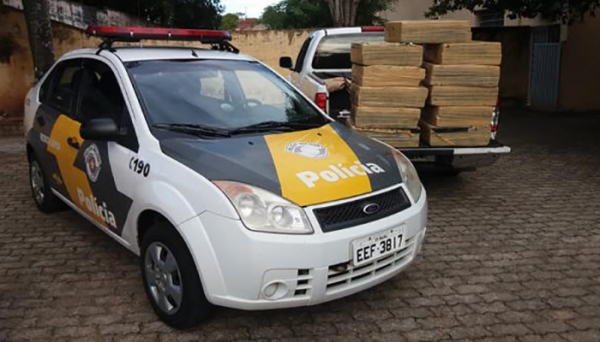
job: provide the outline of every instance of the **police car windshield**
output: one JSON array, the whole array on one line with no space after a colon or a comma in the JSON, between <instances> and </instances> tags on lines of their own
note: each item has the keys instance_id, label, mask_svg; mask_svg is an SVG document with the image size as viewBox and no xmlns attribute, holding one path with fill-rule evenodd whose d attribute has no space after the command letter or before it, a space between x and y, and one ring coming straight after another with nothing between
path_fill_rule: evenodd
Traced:
<instances>
[{"instance_id":1,"label":"police car windshield","mask_svg":"<svg viewBox=\"0 0 600 342\"><path fill-rule=\"evenodd\" d=\"M276 130L278 122L287 131L304 129L321 126L329 122L325 117L292 88L269 70L257 62L222 60L169 60L167 61L145 61L128 63L127 68L151 125L162 127L177 125L199 126L231 131L250 133L253 126L257 131Z\"/></svg>"}]
</instances>

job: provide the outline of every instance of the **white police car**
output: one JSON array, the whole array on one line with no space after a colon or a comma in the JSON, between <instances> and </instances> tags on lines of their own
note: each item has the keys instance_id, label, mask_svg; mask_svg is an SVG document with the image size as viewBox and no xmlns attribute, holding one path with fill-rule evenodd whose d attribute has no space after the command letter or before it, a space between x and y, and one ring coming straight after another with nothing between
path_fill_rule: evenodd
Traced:
<instances>
[{"instance_id":1,"label":"white police car","mask_svg":"<svg viewBox=\"0 0 600 342\"><path fill-rule=\"evenodd\" d=\"M358 134L331 120L287 81L261 63L240 54L229 43L229 33L217 31L107 27L89 27L88 33L104 39L99 49L82 49L65 54L27 95L25 109L25 126L32 192L37 205L42 212L52 212L65 203L139 256L145 289L155 311L167 323L178 328L189 327L208 317L214 305L253 310L313 305L355 293L393 277L413 261L425 236L427 211L426 194L411 163L397 150ZM168 48L113 47L113 42L150 39L197 40L213 46L209 51L194 47Z\"/></svg>"}]
</instances>

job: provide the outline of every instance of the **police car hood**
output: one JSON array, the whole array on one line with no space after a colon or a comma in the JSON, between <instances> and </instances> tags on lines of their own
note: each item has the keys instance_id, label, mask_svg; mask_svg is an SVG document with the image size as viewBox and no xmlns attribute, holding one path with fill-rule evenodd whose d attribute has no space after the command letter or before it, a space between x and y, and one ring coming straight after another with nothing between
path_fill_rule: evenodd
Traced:
<instances>
[{"instance_id":1,"label":"police car hood","mask_svg":"<svg viewBox=\"0 0 600 342\"><path fill-rule=\"evenodd\" d=\"M348 129L338 123L332 123L318 128L295 132L250 136L242 136L212 140L193 138L182 135L159 135L162 151L167 155L187 166L212 181L220 180L235 181L255 186L271 192L301 206L308 206L342 199L360 195L390 187L401 182L401 176L390 148L384 145Z\"/></svg>"}]
</instances>

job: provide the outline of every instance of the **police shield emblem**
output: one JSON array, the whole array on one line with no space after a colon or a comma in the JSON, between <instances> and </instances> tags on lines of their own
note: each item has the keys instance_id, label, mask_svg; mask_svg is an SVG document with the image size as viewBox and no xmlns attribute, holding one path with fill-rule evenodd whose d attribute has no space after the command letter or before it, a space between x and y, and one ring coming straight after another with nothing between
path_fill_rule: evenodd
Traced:
<instances>
[{"instance_id":1,"label":"police shield emblem","mask_svg":"<svg viewBox=\"0 0 600 342\"><path fill-rule=\"evenodd\" d=\"M102 161L101 160L100 153L97 146L93 144L86 149L84 153L84 157L86 168L86 172L89 178L92 182L96 182L98 178L101 168Z\"/></svg>"}]
</instances>

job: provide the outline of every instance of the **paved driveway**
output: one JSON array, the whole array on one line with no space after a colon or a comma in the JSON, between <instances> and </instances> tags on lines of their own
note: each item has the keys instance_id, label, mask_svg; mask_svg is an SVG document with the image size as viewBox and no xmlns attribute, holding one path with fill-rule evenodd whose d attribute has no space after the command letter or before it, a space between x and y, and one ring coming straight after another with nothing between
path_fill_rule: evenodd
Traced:
<instances>
[{"instance_id":1,"label":"paved driveway","mask_svg":"<svg viewBox=\"0 0 600 342\"><path fill-rule=\"evenodd\" d=\"M430 200L429 234L422 256L408 271L392 280L363 293L318 307L255 313L221 309L214 320L189 332L175 331L158 322L145 299L135 257L71 211L46 216L36 211L28 190L24 153L19 140L0 139L0 340L143 340L229 340L344 341L365 340L388 341L600 341L600 116L583 116L521 113L515 111L503 117L503 140L514 147L514 153L493 167L451 178L425 177Z\"/></svg>"}]
</instances>

